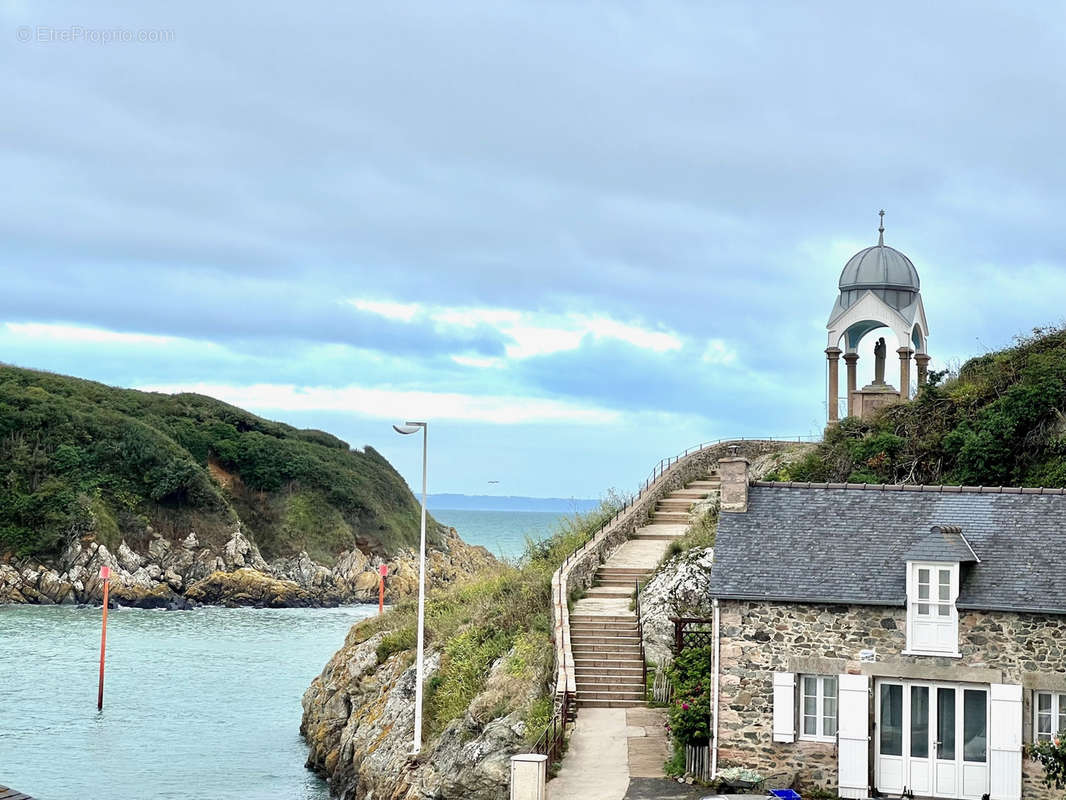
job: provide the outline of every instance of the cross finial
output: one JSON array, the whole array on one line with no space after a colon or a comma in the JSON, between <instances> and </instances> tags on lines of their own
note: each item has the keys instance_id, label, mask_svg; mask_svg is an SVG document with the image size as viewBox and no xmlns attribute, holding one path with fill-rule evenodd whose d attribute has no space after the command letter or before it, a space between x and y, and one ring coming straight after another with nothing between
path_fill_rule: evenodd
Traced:
<instances>
[{"instance_id":1,"label":"cross finial","mask_svg":"<svg viewBox=\"0 0 1066 800\"><path fill-rule=\"evenodd\" d=\"M880 222L879 231L879 245L884 245L883 235L885 230L883 221L885 213L884 208L879 211Z\"/></svg>"}]
</instances>

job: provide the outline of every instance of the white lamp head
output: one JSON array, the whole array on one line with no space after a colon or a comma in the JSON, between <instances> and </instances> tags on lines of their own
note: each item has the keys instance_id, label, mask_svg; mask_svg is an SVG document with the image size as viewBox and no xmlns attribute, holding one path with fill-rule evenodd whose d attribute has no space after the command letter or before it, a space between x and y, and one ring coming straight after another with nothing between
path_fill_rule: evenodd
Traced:
<instances>
[{"instance_id":1,"label":"white lamp head","mask_svg":"<svg viewBox=\"0 0 1066 800\"><path fill-rule=\"evenodd\" d=\"M411 423L409 422L403 425L398 425L394 424L393 427L397 433L406 435L416 433L424 427L424 423Z\"/></svg>"}]
</instances>

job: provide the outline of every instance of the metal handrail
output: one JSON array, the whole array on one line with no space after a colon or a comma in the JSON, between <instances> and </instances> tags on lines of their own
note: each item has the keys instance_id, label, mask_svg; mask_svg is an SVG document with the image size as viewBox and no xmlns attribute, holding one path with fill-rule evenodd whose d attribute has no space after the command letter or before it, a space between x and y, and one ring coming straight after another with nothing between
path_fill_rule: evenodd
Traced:
<instances>
[{"instance_id":1,"label":"metal handrail","mask_svg":"<svg viewBox=\"0 0 1066 800\"><path fill-rule=\"evenodd\" d=\"M643 690L646 697L647 691L647 669L644 645L643 642L643 630L641 614L640 600L641 588L639 579L635 579L635 609L640 647L640 653L642 665L643 684Z\"/></svg>"}]
</instances>

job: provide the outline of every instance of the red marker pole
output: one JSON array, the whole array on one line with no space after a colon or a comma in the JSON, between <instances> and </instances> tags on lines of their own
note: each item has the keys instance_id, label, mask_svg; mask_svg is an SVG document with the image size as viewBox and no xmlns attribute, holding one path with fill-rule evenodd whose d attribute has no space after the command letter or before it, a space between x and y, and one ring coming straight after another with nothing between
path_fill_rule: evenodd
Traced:
<instances>
[{"instance_id":1,"label":"red marker pole","mask_svg":"<svg viewBox=\"0 0 1066 800\"><path fill-rule=\"evenodd\" d=\"M106 631L108 610L109 584L110 568L107 566L102 566L100 570L100 576L103 581L103 603L102 624L100 658L98 696L98 710L102 710L104 687L104 675L106 644Z\"/></svg>"},{"instance_id":2,"label":"red marker pole","mask_svg":"<svg viewBox=\"0 0 1066 800\"><path fill-rule=\"evenodd\" d=\"M384 580L387 575L388 568L386 564L381 564L379 568L379 615L383 613L384 587Z\"/></svg>"}]
</instances>

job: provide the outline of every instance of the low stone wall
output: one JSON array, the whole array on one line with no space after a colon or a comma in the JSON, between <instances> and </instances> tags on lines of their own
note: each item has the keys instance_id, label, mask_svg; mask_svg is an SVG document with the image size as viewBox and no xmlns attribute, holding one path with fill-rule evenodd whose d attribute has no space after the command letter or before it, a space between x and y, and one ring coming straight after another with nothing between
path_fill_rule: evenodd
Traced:
<instances>
[{"instance_id":1,"label":"low stone wall","mask_svg":"<svg viewBox=\"0 0 1066 800\"><path fill-rule=\"evenodd\" d=\"M656 480L641 491L633 503L597 535L567 563L560 567L553 576L553 621L557 675L556 691L576 692L573 658L570 641L568 599L575 590L584 591L592 585L597 568L639 528L647 524L650 512L662 497L708 474L720 458L730 453L730 447L737 447L737 453L750 459L795 445L795 441L785 441L752 439L724 441L707 446L682 456L668 466Z\"/></svg>"},{"instance_id":2,"label":"low stone wall","mask_svg":"<svg viewBox=\"0 0 1066 800\"><path fill-rule=\"evenodd\" d=\"M780 671L813 674L838 674L851 671L876 676L984 683L1010 683L1023 685L1023 742L1031 742L1032 689L1066 691L1066 616L960 610L960 659L899 655L906 645L906 620L904 607L820 605L721 600L719 728L719 762L722 767L736 765L754 768L768 775L795 776L799 786L835 790L837 783L837 752L834 744L813 742L775 743L772 739L773 672ZM1023 797L1050 800L1061 795L1043 786L1041 766L1029 760L1023 762ZM859 662L859 650L876 650L877 662Z\"/></svg>"}]
</instances>

